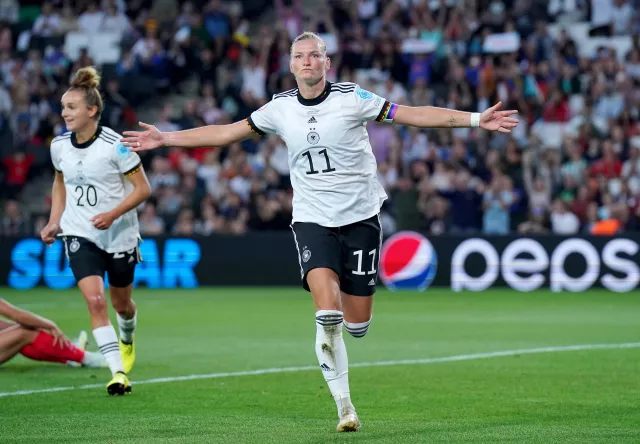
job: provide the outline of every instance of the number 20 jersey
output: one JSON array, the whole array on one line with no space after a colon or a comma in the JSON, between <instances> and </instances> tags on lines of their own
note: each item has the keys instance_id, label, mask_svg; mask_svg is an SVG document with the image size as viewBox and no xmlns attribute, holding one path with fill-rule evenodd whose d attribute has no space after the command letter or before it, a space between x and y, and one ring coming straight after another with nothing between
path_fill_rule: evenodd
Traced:
<instances>
[{"instance_id":1,"label":"number 20 jersey","mask_svg":"<svg viewBox=\"0 0 640 444\"><path fill-rule=\"evenodd\" d=\"M247 121L252 130L261 135L268 133L280 136L288 148L288 159L293 190L293 222L311 222L327 227L339 227L367 219L377 214L387 195L377 179L377 167L366 128L367 120L390 123L397 106L351 82L332 83L327 82L321 95L314 99L304 99L296 89L274 95L272 100L249 116Z\"/></svg>"},{"instance_id":2,"label":"number 20 jersey","mask_svg":"<svg viewBox=\"0 0 640 444\"><path fill-rule=\"evenodd\" d=\"M86 142L81 144L76 141L75 134L69 132L54 138L51 144L51 158L55 169L63 174L66 193L65 207L60 224L63 236L78 236L89 240L104 251L111 253L126 251L136 247L140 238L136 209L131 210L115 220L108 230L100 230L94 227L91 221L93 216L110 211L117 207L134 188L126 176L133 174L141 169L140 157L118 142L121 136L110 128L99 126L95 135Z\"/></svg>"}]
</instances>

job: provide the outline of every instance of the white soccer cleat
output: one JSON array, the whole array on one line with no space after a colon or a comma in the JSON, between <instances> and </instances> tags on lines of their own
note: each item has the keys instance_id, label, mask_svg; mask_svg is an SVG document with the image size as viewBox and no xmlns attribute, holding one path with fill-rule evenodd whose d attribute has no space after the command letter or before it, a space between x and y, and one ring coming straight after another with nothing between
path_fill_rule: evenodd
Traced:
<instances>
[{"instance_id":1,"label":"white soccer cleat","mask_svg":"<svg viewBox=\"0 0 640 444\"><path fill-rule=\"evenodd\" d=\"M72 341L75 346L83 350L87 350L88 340L88 335L86 331L81 331L79 334L78 338L77 338L73 341Z\"/></svg>"},{"instance_id":2,"label":"white soccer cleat","mask_svg":"<svg viewBox=\"0 0 640 444\"><path fill-rule=\"evenodd\" d=\"M100 368L109 367L103 355L99 352L90 352L86 351L84 359L82 365L83 367L92 368Z\"/></svg>"},{"instance_id":3,"label":"white soccer cleat","mask_svg":"<svg viewBox=\"0 0 640 444\"><path fill-rule=\"evenodd\" d=\"M81 331L76 339L72 341L72 344L81 349L85 351L86 351L88 344L88 336L86 332L87 331ZM75 362L71 361L67 361L66 365L73 367L78 367L82 366L82 364Z\"/></svg>"},{"instance_id":4,"label":"white soccer cleat","mask_svg":"<svg viewBox=\"0 0 640 444\"><path fill-rule=\"evenodd\" d=\"M358 417L353 406L346 406L341 409L340 415L340 419L339 423L335 429L339 432L354 432L360 430L360 422Z\"/></svg>"},{"instance_id":5,"label":"white soccer cleat","mask_svg":"<svg viewBox=\"0 0 640 444\"><path fill-rule=\"evenodd\" d=\"M74 367L101 368L109 367L103 355L99 352L91 352L87 351L88 343L88 335L86 331L81 331L76 339L72 341L75 346L85 351L85 356L82 363L72 362L74 361L67 361L67 365Z\"/></svg>"}]
</instances>

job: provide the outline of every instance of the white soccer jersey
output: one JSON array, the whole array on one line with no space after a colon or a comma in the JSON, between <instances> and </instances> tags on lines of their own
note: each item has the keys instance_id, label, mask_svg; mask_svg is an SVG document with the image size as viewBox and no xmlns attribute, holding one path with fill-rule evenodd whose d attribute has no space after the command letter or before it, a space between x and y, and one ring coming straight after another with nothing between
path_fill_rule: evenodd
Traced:
<instances>
[{"instance_id":1,"label":"white soccer jersey","mask_svg":"<svg viewBox=\"0 0 640 444\"><path fill-rule=\"evenodd\" d=\"M274 95L271 101L256 111L247 119L252 130L259 134L270 133L279 135L288 147L288 155L293 191L293 222L311 222L328 227L338 227L364 220L378 214L381 206L387 196L377 177L377 167L366 129L366 121L375 119L380 122L391 122L396 109L395 105L353 83L328 83L320 97L311 100L302 98L297 89Z\"/></svg>"},{"instance_id":2,"label":"white soccer jersey","mask_svg":"<svg viewBox=\"0 0 640 444\"><path fill-rule=\"evenodd\" d=\"M114 221L108 230L100 230L94 227L91 220L93 216L113 210L132 192L134 187L125 176L135 173L141 168L140 157L118 142L121 135L106 127L98 127L96 134L87 142L80 144L75 140L75 134L69 132L54 138L51 144L51 157L55 169L63 174L66 191L66 201L61 223L62 235L72 235L88 239L101 249L110 253L126 251L136 247L139 241L139 232L137 214L135 208Z\"/></svg>"}]
</instances>

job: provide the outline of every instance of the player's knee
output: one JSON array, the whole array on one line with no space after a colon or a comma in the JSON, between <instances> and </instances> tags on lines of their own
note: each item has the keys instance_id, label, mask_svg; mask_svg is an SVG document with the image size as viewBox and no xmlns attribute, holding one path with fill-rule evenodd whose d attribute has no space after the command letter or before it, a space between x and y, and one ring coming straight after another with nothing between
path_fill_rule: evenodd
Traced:
<instances>
[{"instance_id":1,"label":"player's knee","mask_svg":"<svg viewBox=\"0 0 640 444\"><path fill-rule=\"evenodd\" d=\"M351 323L344 319L344 324L345 328L350 335L355 338L361 338L365 336L368 331L369 327L371 323L371 318L367 321L362 323Z\"/></svg>"},{"instance_id":2,"label":"player's knee","mask_svg":"<svg viewBox=\"0 0 640 444\"><path fill-rule=\"evenodd\" d=\"M112 305L115 311L119 314L125 314L130 312L130 307L131 301L129 297L120 297L116 298L112 297L111 302L112 300Z\"/></svg>"},{"instance_id":3,"label":"player's knee","mask_svg":"<svg viewBox=\"0 0 640 444\"><path fill-rule=\"evenodd\" d=\"M101 314L106 313L107 309L106 299L104 294L96 294L92 295L86 296L87 305L90 313L95 314Z\"/></svg>"}]
</instances>

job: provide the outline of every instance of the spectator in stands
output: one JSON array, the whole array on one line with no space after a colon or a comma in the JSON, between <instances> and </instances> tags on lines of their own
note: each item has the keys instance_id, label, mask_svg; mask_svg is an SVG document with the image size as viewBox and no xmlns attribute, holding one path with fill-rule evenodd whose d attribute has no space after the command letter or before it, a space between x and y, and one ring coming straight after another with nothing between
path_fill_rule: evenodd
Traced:
<instances>
[{"instance_id":1,"label":"spectator in stands","mask_svg":"<svg viewBox=\"0 0 640 444\"><path fill-rule=\"evenodd\" d=\"M88 3L86 10L79 16L78 22L80 30L84 33L89 35L96 32L96 30L99 30L103 22L105 16L103 11L99 10L97 4L92 1Z\"/></svg>"},{"instance_id":2,"label":"spectator in stands","mask_svg":"<svg viewBox=\"0 0 640 444\"><path fill-rule=\"evenodd\" d=\"M26 218L22 214L19 204L16 200L6 200L4 208L4 214L1 225L1 232L3 236L26 236L30 234L30 232Z\"/></svg>"},{"instance_id":3,"label":"spectator in stands","mask_svg":"<svg viewBox=\"0 0 640 444\"><path fill-rule=\"evenodd\" d=\"M527 220L521 223L518 227L517 231L521 234L544 234L548 233L545 222L545 212L540 209L533 209L529 214Z\"/></svg>"},{"instance_id":4,"label":"spectator in stands","mask_svg":"<svg viewBox=\"0 0 640 444\"><path fill-rule=\"evenodd\" d=\"M60 31L60 16L55 12L51 3L49 1L42 4L41 13L35 22L32 31L34 35L44 37L51 37L57 35Z\"/></svg>"},{"instance_id":5,"label":"spectator in stands","mask_svg":"<svg viewBox=\"0 0 640 444\"><path fill-rule=\"evenodd\" d=\"M62 36L70 32L75 32L80 30L80 26L78 17L72 7L70 3L65 3L62 9L58 31Z\"/></svg>"},{"instance_id":6,"label":"spectator in stands","mask_svg":"<svg viewBox=\"0 0 640 444\"><path fill-rule=\"evenodd\" d=\"M113 32L123 37L130 29L130 25L129 20L125 14L118 12L115 3L110 2L106 10L106 14L103 15L98 29L103 32Z\"/></svg>"},{"instance_id":7,"label":"spectator in stands","mask_svg":"<svg viewBox=\"0 0 640 444\"><path fill-rule=\"evenodd\" d=\"M157 216L155 203L147 202L142 208L139 218L140 233L144 236L162 235L165 231L165 225L163 220Z\"/></svg>"},{"instance_id":8,"label":"spectator in stands","mask_svg":"<svg viewBox=\"0 0 640 444\"><path fill-rule=\"evenodd\" d=\"M475 190L470 184L470 175L465 169L456 173L455 188L449 191L439 191L440 195L447 198L451 202L452 220L451 231L457 233L474 233L478 228L478 222L479 210L482 200L482 186L477 186Z\"/></svg>"},{"instance_id":9,"label":"spectator in stands","mask_svg":"<svg viewBox=\"0 0 640 444\"><path fill-rule=\"evenodd\" d=\"M5 22L12 24L18 23L20 16L20 5L18 0L0 0L0 21Z\"/></svg>"},{"instance_id":10,"label":"spectator in stands","mask_svg":"<svg viewBox=\"0 0 640 444\"><path fill-rule=\"evenodd\" d=\"M27 180L30 168L34 161L34 156L31 154L26 154L23 152L19 151L3 159L3 165L6 172L5 183L7 187L7 197L11 199L18 199L19 196Z\"/></svg>"},{"instance_id":11,"label":"spectator in stands","mask_svg":"<svg viewBox=\"0 0 640 444\"><path fill-rule=\"evenodd\" d=\"M508 234L510 230L510 214L511 206L514 202L514 198L513 193L506 187L506 178L501 175L496 175L493 178L489 189L484 193L483 200L484 213L483 222L483 232L486 234Z\"/></svg>"},{"instance_id":12,"label":"spectator in stands","mask_svg":"<svg viewBox=\"0 0 640 444\"><path fill-rule=\"evenodd\" d=\"M554 201L550 218L551 222L552 231L554 234L565 235L573 235L579 232L580 226L580 222L577 216L568 209L566 202L559 198Z\"/></svg>"}]
</instances>

